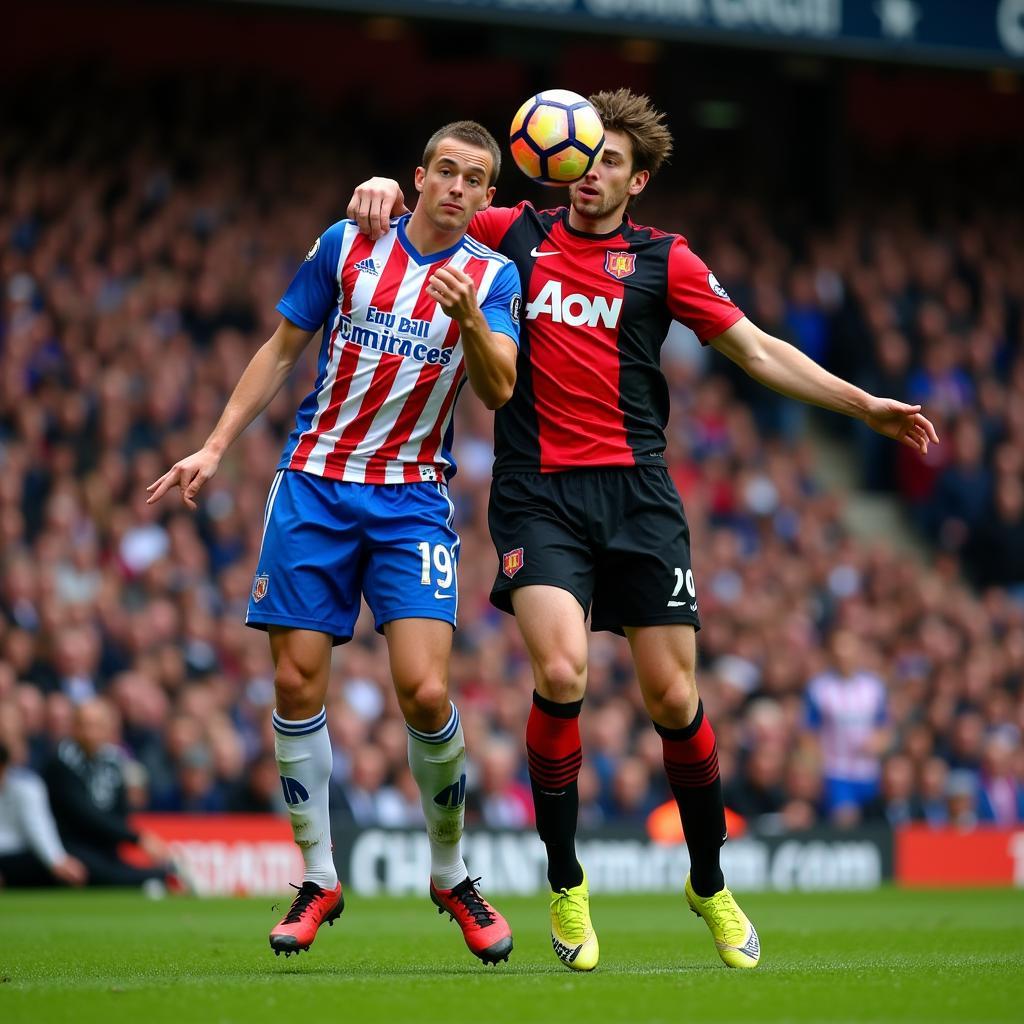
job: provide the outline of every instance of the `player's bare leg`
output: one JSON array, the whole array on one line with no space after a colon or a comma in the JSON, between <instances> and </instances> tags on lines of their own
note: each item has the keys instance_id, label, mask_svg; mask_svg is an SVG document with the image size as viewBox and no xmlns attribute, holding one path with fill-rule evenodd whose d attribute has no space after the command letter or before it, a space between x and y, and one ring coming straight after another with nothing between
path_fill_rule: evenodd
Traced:
<instances>
[{"instance_id":1,"label":"player's bare leg","mask_svg":"<svg viewBox=\"0 0 1024 1024\"><path fill-rule=\"evenodd\" d=\"M457 709L448 696L448 671L453 627L444 620L405 617L386 624L384 630L388 643L391 670L399 703L407 724L409 765L420 790L431 853L430 897L439 910L458 922L469 950L486 964L507 960L512 948L512 935L506 920L481 896L469 874L461 853L465 800L465 741Z\"/></svg>"},{"instance_id":2,"label":"player's bare leg","mask_svg":"<svg viewBox=\"0 0 1024 1024\"><path fill-rule=\"evenodd\" d=\"M328 786L332 764L332 749L327 731L324 704L330 665L332 637L324 633L298 629L270 627L270 642L275 665L275 686L276 704L273 716L276 755L295 840L302 852L306 873L289 910L270 933L270 945L278 955L308 950L321 924L333 924L345 906L333 859L328 802Z\"/></svg>"},{"instance_id":3,"label":"player's bare leg","mask_svg":"<svg viewBox=\"0 0 1024 1024\"><path fill-rule=\"evenodd\" d=\"M552 586L530 585L515 590L511 597L517 621L532 661L536 688L527 728L527 750L538 832L548 853L548 877L552 892L550 907L552 947L564 965L576 970L592 970L599 961L599 944L590 919L588 882L576 856L575 841L579 804L577 782L582 757L578 721L586 684L588 645L583 608L569 592Z\"/></svg>"},{"instance_id":4,"label":"player's bare leg","mask_svg":"<svg viewBox=\"0 0 1024 1024\"><path fill-rule=\"evenodd\" d=\"M726 887L720 864L720 849L727 835L715 736L698 697L695 675L696 654L695 629L688 625L667 625L626 629L647 709L662 740L666 772L679 809L691 861L691 870L683 886L689 907L708 924L721 959L730 967L754 967L760 958L759 936Z\"/></svg>"}]
</instances>

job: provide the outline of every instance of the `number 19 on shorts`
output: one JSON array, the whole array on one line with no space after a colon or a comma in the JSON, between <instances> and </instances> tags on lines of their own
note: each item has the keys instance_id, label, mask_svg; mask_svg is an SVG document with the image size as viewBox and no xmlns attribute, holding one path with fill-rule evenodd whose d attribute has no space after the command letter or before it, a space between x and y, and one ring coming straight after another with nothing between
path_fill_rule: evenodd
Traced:
<instances>
[{"instance_id":1,"label":"number 19 on shorts","mask_svg":"<svg viewBox=\"0 0 1024 1024\"><path fill-rule=\"evenodd\" d=\"M455 566L452 552L443 544L431 544L427 542L421 542L417 545L421 558L421 584L425 586L436 586L435 597L439 599L451 598L452 594L442 592L451 588L455 574Z\"/></svg>"}]
</instances>

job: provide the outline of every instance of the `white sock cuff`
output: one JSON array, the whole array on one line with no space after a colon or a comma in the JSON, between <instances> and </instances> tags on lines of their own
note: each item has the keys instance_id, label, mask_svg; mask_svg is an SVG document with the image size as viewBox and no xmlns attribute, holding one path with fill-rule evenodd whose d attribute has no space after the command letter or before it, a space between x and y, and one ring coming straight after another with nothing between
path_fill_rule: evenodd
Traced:
<instances>
[{"instance_id":1,"label":"white sock cuff","mask_svg":"<svg viewBox=\"0 0 1024 1024\"><path fill-rule=\"evenodd\" d=\"M308 719L295 721L287 720L280 717L275 709L272 714L272 721L275 732L282 736L291 737L306 736L326 727L326 710L323 706L320 712Z\"/></svg>"},{"instance_id":2,"label":"white sock cuff","mask_svg":"<svg viewBox=\"0 0 1024 1024\"><path fill-rule=\"evenodd\" d=\"M407 723L407 731L411 737L422 742L434 745L443 744L454 738L460 727L460 716L454 703L450 701L451 713L447 722L439 731L432 733L426 733L417 730Z\"/></svg>"}]
</instances>

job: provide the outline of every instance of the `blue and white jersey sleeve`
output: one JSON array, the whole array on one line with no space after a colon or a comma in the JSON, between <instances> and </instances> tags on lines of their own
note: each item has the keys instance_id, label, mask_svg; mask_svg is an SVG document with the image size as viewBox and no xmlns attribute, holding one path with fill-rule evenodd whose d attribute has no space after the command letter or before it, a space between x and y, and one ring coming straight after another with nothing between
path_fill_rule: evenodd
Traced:
<instances>
[{"instance_id":1,"label":"blue and white jersey sleeve","mask_svg":"<svg viewBox=\"0 0 1024 1024\"><path fill-rule=\"evenodd\" d=\"M887 726L889 719L887 693L880 679L877 684L879 689L877 706L874 718L874 725L879 728Z\"/></svg>"},{"instance_id":2,"label":"blue and white jersey sleeve","mask_svg":"<svg viewBox=\"0 0 1024 1024\"><path fill-rule=\"evenodd\" d=\"M288 288L276 307L277 311L294 324L311 331L319 329L324 323L330 312L336 308L339 296L338 265L346 221L340 221L331 226L314 242Z\"/></svg>"},{"instance_id":3,"label":"blue and white jersey sleeve","mask_svg":"<svg viewBox=\"0 0 1024 1024\"><path fill-rule=\"evenodd\" d=\"M514 263L508 262L499 271L483 302L481 310L492 332L503 334L513 339L518 347L520 330L521 286L519 273Z\"/></svg>"},{"instance_id":4,"label":"blue and white jersey sleeve","mask_svg":"<svg viewBox=\"0 0 1024 1024\"><path fill-rule=\"evenodd\" d=\"M823 725L824 719L813 682L809 687L805 694L804 703L804 723L806 728L813 731L817 731L821 729Z\"/></svg>"}]
</instances>

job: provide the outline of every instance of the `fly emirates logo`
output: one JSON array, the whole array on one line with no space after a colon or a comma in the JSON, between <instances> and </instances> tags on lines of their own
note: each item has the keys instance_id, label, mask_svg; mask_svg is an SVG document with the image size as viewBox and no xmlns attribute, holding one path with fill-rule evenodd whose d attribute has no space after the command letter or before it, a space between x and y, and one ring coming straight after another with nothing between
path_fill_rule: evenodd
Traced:
<instances>
[{"instance_id":1,"label":"fly emirates logo","mask_svg":"<svg viewBox=\"0 0 1024 1024\"><path fill-rule=\"evenodd\" d=\"M533 300L527 304L526 319L533 320L546 315L555 323L564 323L573 327L585 326L594 327L601 325L607 328L615 328L618 322L622 305L622 297L617 297L610 300L604 296L589 297L576 293L563 297L561 282L557 280L548 280Z\"/></svg>"}]
</instances>

